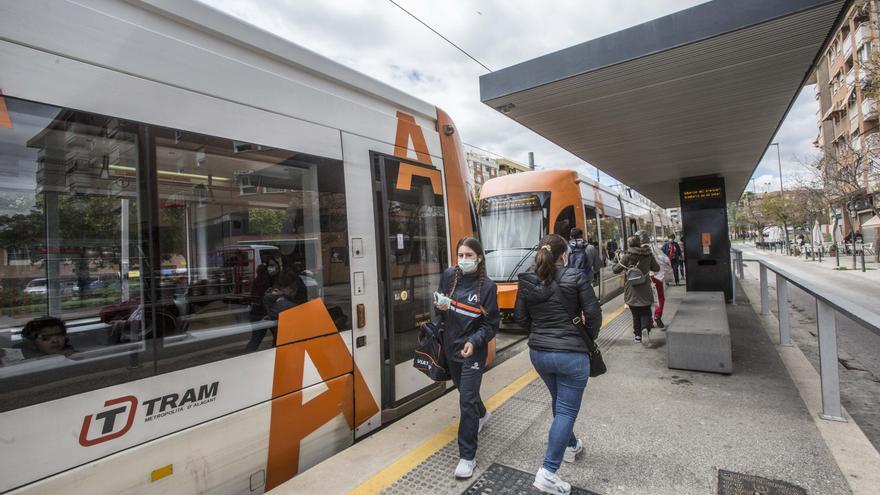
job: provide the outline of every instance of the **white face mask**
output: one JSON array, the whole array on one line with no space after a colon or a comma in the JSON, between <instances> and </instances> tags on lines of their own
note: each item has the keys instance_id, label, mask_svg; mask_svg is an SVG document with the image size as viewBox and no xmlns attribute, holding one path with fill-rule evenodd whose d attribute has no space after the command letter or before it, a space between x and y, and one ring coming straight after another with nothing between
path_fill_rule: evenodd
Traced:
<instances>
[{"instance_id":1,"label":"white face mask","mask_svg":"<svg viewBox=\"0 0 880 495\"><path fill-rule=\"evenodd\" d=\"M473 260L459 260L458 265L464 274L468 274L473 273L477 270L478 263Z\"/></svg>"}]
</instances>

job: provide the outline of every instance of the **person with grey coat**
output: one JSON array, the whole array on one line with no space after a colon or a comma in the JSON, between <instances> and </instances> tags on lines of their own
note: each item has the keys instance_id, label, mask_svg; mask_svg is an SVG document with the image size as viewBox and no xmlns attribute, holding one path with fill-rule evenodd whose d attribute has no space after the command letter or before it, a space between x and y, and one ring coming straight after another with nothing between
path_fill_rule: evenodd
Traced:
<instances>
[{"instance_id":1,"label":"person with grey coat","mask_svg":"<svg viewBox=\"0 0 880 495\"><path fill-rule=\"evenodd\" d=\"M628 239L628 247L625 253L613 267L613 273L620 273L634 269L642 273L641 280L626 280L624 287L624 302L629 306L633 319L634 341L648 343L650 336L650 330L652 326L652 315L651 308L654 300L652 286L649 280L650 272L660 272L659 264L651 252L650 246L642 244L639 236L633 236Z\"/></svg>"}]
</instances>

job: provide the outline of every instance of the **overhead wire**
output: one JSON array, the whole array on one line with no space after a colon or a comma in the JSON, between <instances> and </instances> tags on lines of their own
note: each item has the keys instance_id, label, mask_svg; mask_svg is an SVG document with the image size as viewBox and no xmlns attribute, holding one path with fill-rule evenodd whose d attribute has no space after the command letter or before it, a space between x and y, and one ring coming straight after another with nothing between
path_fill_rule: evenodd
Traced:
<instances>
[{"instance_id":1,"label":"overhead wire","mask_svg":"<svg viewBox=\"0 0 880 495\"><path fill-rule=\"evenodd\" d=\"M476 63L489 72L494 72L493 70L481 62L465 50L449 39L441 33L429 25L414 14L393 0L387 0L392 4L411 17L438 36ZM469 143L463 142L464 145L471 147L502 158L507 159L504 155L473 145Z\"/></svg>"},{"instance_id":2,"label":"overhead wire","mask_svg":"<svg viewBox=\"0 0 880 495\"><path fill-rule=\"evenodd\" d=\"M393 0L387 0L391 3L407 14L441 38L489 72L493 72L493 70L488 67L459 46L415 15Z\"/></svg>"}]
</instances>

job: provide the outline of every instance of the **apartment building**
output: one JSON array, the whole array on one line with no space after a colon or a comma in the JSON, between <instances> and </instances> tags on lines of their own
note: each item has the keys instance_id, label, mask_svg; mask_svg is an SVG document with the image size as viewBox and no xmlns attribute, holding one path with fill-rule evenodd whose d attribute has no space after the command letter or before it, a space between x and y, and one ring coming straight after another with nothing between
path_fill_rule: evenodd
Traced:
<instances>
[{"instance_id":1,"label":"apartment building","mask_svg":"<svg viewBox=\"0 0 880 495\"><path fill-rule=\"evenodd\" d=\"M868 77L867 64L877 65L880 54L880 31L878 27L878 2L874 0L858 0L854 2L819 62L811 82L815 82L815 95L820 107L817 113L818 135L814 144L828 154L836 155L846 150L862 150L868 142L874 141L880 123L877 102L865 95L864 85ZM841 223L845 233L854 230L861 230L861 224L873 217L871 204L880 204L880 189L869 181L869 176L867 168L864 174L864 195L860 198L833 206L834 215ZM872 229L864 232L867 242L874 241Z\"/></svg>"},{"instance_id":2,"label":"apartment building","mask_svg":"<svg viewBox=\"0 0 880 495\"><path fill-rule=\"evenodd\" d=\"M472 150L466 152L466 158L468 169L468 174L467 181L478 190L485 182L494 177L512 174L531 170L527 166L505 158L494 158L479 152Z\"/></svg>"},{"instance_id":3,"label":"apartment building","mask_svg":"<svg viewBox=\"0 0 880 495\"><path fill-rule=\"evenodd\" d=\"M473 151L466 151L466 159L468 167L468 176L466 180L478 189L485 182L498 175L498 167L496 159L490 157L484 154Z\"/></svg>"}]
</instances>

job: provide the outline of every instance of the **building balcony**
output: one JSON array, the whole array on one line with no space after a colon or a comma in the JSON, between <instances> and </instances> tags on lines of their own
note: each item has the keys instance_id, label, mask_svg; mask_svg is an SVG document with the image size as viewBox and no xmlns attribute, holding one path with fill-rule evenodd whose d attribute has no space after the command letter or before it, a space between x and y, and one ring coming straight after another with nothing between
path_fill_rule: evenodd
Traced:
<instances>
[{"instance_id":1,"label":"building balcony","mask_svg":"<svg viewBox=\"0 0 880 495\"><path fill-rule=\"evenodd\" d=\"M870 26L868 23L861 23L855 32L856 47L862 46L865 42L870 40L873 37L871 33Z\"/></svg>"},{"instance_id":2,"label":"building balcony","mask_svg":"<svg viewBox=\"0 0 880 495\"><path fill-rule=\"evenodd\" d=\"M848 34L842 43L841 48L842 53L845 58L852 52L852 39Z\"/></svg>"},{"instance_id":3,"label":"building balcony","mask_svg":"<svg viewBox=\"0 0 880 495\"><path fill-rule=\"evenodd\" d=\"M879 118L876 102L872 99L865 99L862 103L862 109L861 107L863 121L867 121L876 120Z\"/></svg>"}]
</instances>

